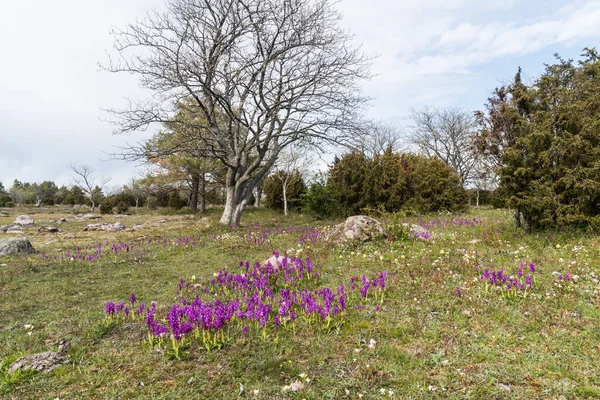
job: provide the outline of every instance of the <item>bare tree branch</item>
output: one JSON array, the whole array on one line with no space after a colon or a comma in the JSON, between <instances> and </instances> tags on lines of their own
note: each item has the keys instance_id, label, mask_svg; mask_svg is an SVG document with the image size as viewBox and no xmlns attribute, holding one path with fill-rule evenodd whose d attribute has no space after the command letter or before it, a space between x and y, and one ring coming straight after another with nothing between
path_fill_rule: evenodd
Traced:
<instances>
[{"instance_id":1,"label":"bare tree branch","mask_svg":"<svg viewBox=\"0 0 600 400\"><path fill-rule=\"evenodd\" d=\"M145 129L156 123L187 131L189 140L181 141L179 151L186 150L217 159L227 167L227 202L221 222L238 225L241 213L251 197L253 188L272 167L282 149L300 139L315 146L324 143L350 143L359 125L358 121L367 99L360 95L358 80L369 77L369 59L357 48L352 47L349 34L336 25L341 17L328 0L170 0L165 13L151 12L144 20L113 32L116 54L104 67L107 71L131 73L138 76L143 87L152 91L153 95L145 101L133 102L124 110L109 110L117 127L115 134ZM182 104L199 118L191 119L177 119L177 111Z\"/></svg>"},{"instance_id":2,"label":"bare tree branch","mask_svg":"<svg viewBox=\"0 0 600 400\"><path fill-rule=\"evenodd\" d=\"M473 113L457 108L440 110L432 107L427 107L419 111L412 110L412 117L414 124L408 136L408 140L423 154L430 157L437 157L456 170L464 186L469 184L474 177L479 161L479 157L474 149L473 140L476 130L475 119Z\"/></svg>"},{"instance_id":3,"label":"bare tree branch","mask_svg":"<svg viewBox=\"0 0 600 400\"><path fill-rule=\"evenodd\" d=\"M93 212L96 205L96 200L97 192L102 190L111 179L106 177L97 177L95 174L95 169L89 165L83 164L79 165L77 164L73 164L69 167L74 174L72 177L73 183L82 190L90 200L90 212Z\"/></svg>"}]
</instances>

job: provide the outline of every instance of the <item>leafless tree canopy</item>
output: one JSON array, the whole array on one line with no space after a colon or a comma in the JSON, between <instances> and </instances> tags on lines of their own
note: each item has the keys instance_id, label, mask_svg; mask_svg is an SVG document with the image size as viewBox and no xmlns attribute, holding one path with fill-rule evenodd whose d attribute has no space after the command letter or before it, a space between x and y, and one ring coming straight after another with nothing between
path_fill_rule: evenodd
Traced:
<instances>
[{"instance_id":1,"label":"leafless tree canopy","mask_svg":"<svg viewBox=\"0 0 600 400\"><path fill-rule=\"evenodd\" d=\"M442 110L427 107L419 111L412 111L413 126L409 136L409 141L417 147L419 151L427 156L436 156L456 170L464 184L470 183L474 176L479 161L473 145L473 138L476 130L474 115L470 112L457 108L446 109Z\"/></svg>"},{"instance_id":2,"label":"leafless tree canopy","mask_svg":"<svg viewBox=\"0 0 600 400\"><path fill-rule=\"evenodd\" d=\"M72 179L75 185L79 187L90 199L90 211L93 212L96 205L95 200L96 188L103 189L110 180L110 178L96 176L94 168L85 164L77 165L79 164L74 164L69 167L73 173Z\"/></svg>"},{"instance_id":3,"label":"leafless tree canopy","mask_svg":"<svg viewBox=\"0 0 600 400\"><path fill-rule=\"evenodd\" d=\"M154 123L181 125L190 136L178 144L183 148L194 147L189 152L219 159L227 168L227 202L221 222L236 225L255 185L269 170L283 147L301 139L311 142L339 142L350 139L365 100L359 93L357 79L368 78L368 60L360 51L350 45L350 36L336 25L341 16L332 8L330 0L170 0L165 13L153 12L141 21L114 32L116 55L105 67L108 71L132 73L138 76L142 86L152 91L153 96L142 102L132 102L126 110L110 110L117 125L116 134L143 129ZM180 107L199 117L195 119L186 118L176 119L175 109Z\"/></svg>"},{"instance_id":4,"label":"leafless tree canopy","mask_svg":"<svg viewBox=\"0 0 600 400\"><path fill-rule=\"evenodd\" d=\"M385 122L370 122L362 125L360 132L357 136L355 145L353 146L357 151L364 152L367 156L371 157L375 154L383 154L390 146L393 152L403 152L405 149L401 127Z\"/></svg>"}]
</instances>

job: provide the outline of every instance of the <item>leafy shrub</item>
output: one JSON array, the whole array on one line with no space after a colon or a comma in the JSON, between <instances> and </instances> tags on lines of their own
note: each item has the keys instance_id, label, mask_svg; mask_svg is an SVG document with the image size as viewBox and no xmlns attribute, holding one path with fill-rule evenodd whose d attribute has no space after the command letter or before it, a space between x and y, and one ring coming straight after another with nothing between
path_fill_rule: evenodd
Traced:
<instances>
[{"instance_id":1,"label":"leafy shrub","mask_svg":"<svg viewBox=\"0 0 600 400\"><path fill-rule=\"evenodd\" d=\"M11 203L12 203L12 200L10 196L8 195L0 195L0 207L10 207L10 206L6 204Z\"/></svg>"},{"instance_id":2,"label":"leafy shrub","mask_svg":"<svg viewBox=\"0 0 600 400\"><path fill-rule=\"evenodd\" d=\"M341 207L339 200L339 194L331 183L329 183L326 175L321 174L317 176L313 183L309 187L307 192L302 196L304 203L303 211L317 218L321 219L333 217L340 215Z\"/></svg>"},{"instance_id":3,"label":"leafy shrub","mask_svg":"<svg viewBox=\"0 0 600 400\"><path fill-rule=\"evenodd\" d=\"M405 217L405 213L401 212L394 212L391 216L386 226L386 231L388 238L393 238L396 240L405 240L409 238L409 234L410 228L408 225L403 225L403 218Z\"/></svg>"},{"instance_id":4,"label":"leafy shrub","mask_svg":"<svg viewBox=\"0 0 600 400\"><path fill-rule=\"evenodd\" d=\"M116 196L110 196L103 200L104 201L100 204L99 209L101 214L108 214L113 213L113 211L117 204L116 203Z\"/></svg>"},{"instance_id":5,"label":"leafy shrub","mask_svg":"<svg viewBox=\"0 0 600 400\"><path fill-rule=\"evenodd\" d=\"M186 201L180 196L179 192L175 191L174 191L169 195L168 206L174 210L178 210L186 206Z\"/></svg>"}]
</instances>

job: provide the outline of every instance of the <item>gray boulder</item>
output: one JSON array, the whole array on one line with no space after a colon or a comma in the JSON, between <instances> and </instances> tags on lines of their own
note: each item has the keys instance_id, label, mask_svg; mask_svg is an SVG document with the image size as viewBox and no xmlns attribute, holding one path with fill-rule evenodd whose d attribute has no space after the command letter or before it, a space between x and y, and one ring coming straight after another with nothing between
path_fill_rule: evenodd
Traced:
<instances>
[{"instance_id":1,"label":"gray boulder","mask_svg":"<svg viewBox=\"0 0 600 400\"><path fill-rule=\"evenodd\" d=\"M17 370L28 371L48 372L62 365L69 363L70 359L67 353L70 347L70 342L63 340L58 343L58 352L48 351L20 358L10 365L8 372L10 374L14 374Z\"/></svg>"},{"instance_id":2,"label":"gray boulder","mask_svg":"<svg viewBox=\"0 0 600 400\"><path fill-rule=\"evenodd\" d=\"M7 232L8 229L12 227L12 225L4 225L0 226L0 232L4 233Z\"/></svg>"},{"instance_id":3,"label":"gray boulder","mask_svg":"<svg viewBox=\"0 0 600 400\"><path fill-rule=\"evenodd\" d=\"M0 256L4 256L21 253L24 254L31 254L36 252L28 239L24 238L11 238L7 239L0 239Z\"/></svg>"},{"instance_id":4,"label":"gray boulder","mask_svg":"<svg viewBox=\"0 0 600 400\"><path fill-rule=\"evenodd\" d=\"M360 215L347 218L345 222L335 226L327 236L326 240L330 243L339 245L348 242L357 241L368 242L385 236L383 228L380 222L370 217Z\"/></svg>"},{"instance_id":5,"label":"gray boulder","mask_svg":"<svg viewBox=\"0 0 600 400\"><path fill-rule=\"evenodd\" d=\"M4 212L0 212L0 217L8 217L9 215L8 213Z\"/></svg>"},{"instance_id":6,"label":"gray boulder","mask_svg":"<svg viewBox=\"0 0 600 400\"><path fill-rule=\"evenodd\" d=\"M33 226L35 225L35 221L30 217L27 215L20 215L15 219L14 223L15 225L24 226Z\"/></svg>"}]
</instances>

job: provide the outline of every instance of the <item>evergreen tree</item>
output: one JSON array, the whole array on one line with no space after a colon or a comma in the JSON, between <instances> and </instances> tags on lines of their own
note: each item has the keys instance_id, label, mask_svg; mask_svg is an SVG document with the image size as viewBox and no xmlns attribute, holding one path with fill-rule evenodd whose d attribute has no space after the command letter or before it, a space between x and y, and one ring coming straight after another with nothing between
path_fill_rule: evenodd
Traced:
<instances>
[{"instance_id":1,"label":"evergreen tree","mask_svg":"<svg viewBox=\"0 0 600 400\"><path fill-rule=\"evenodd\" d=\"M486 111L478 114L481 130L477 138L478 149L489 159L493 160L500 178L500 188L508 205L515 208L515 226L520 227L522 217L527 231L552 226L579 226L596 225L600 211L600 113L600 61L595 49L585 49L582 60L577 64L570 60L564 60L557 56L557 63L547 66L543 74L529 87L522 82L520 68L512 83L496 90L488 102Z\"/></svg>"}]
</instances>

